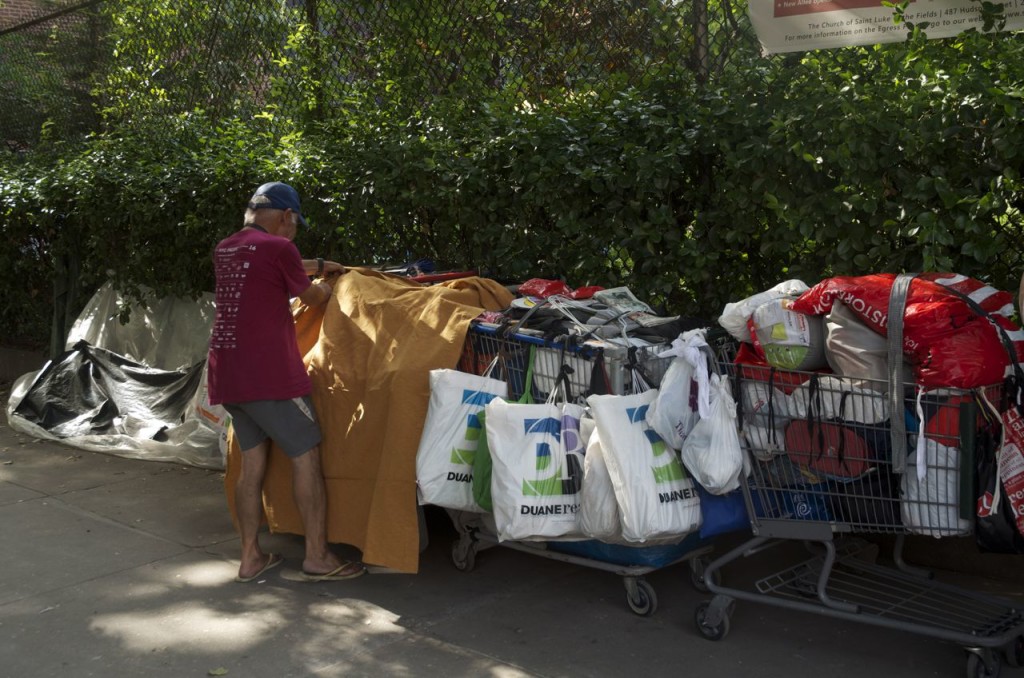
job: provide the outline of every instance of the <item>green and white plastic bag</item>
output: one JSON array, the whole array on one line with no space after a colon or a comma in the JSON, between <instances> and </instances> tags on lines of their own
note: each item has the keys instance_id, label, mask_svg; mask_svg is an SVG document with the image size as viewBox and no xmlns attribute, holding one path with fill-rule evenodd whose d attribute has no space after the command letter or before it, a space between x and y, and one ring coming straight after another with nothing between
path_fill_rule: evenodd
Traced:
<instances>
[{"instance_id":1,"label":"green and white plastic bag","mask_svg":"<svg viewBox=\"0 0 1024 678\"><path fill-rule=\"evenodd\" d=\"M472 483L472 494L480 509L488 513L493 512L493 503L491 495L491 483L493 466L490 452L486 437L486 411L481 411L478 415L478 420L483 431L480 438L474 459ZM532 393L534 369L535 347L531 345L529 351L526 373L523 388L523 392L517 402L521 404L534 404Z\"/></svg>"},{"instance_id":2,"label":"green and white plastic bag","mask_svg":"<svg viewBox=\"0 0 1024 678\"><path fill-rule=\"evenodd\" d=\"M492 399L507 395L507 382L489 377L497 363L497 357L482 376L449 369L436 369L429 372L431 394L425 423L416 458L418 498L420 504L432 504L455 510L482 512L473 495L472 486L473 467L479 441L483 431L477 416Z\"/></svg>"},{"instance_id":3,"label":"green and white plastic bag","mask_svg":"<svg viewBox=\"0 0 1024 678\"><path fill-rule=\"evenodd\" d=\"M700 502L693 481L686 473L677 454L646 422L646 412L659 393L655 388L630 395L590 395L587 400L596 423L606 463L621 513L622 536L627 542L640 543L671 537L683 536L699 528L701 524Z\"/></svg>"},{"instance_id":4,"label":"green and white plastic bag","mask_svg":"<svg viewBox=\"0 0 1024 678\"><path fill-rule=\"evenodd\" d=\"M487 441L492 461L491 495L498 540L541 540L580 537L579 514L583 476L584 445L579 430L584 408L571 403L517 404L499 398L491 401L485 408Z\"/></svg>"}]
</instances>

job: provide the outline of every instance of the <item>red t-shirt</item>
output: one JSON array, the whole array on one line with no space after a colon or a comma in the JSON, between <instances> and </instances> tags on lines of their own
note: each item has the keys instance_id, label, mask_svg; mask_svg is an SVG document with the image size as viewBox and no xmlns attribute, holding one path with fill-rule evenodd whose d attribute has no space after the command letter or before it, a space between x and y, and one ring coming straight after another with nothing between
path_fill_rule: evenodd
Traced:
<instances>
[{"instance_id":1,"label":"red t-shirt","mask_svg":"<svg viewBox=\"0 0 1024 678\"><path fill-rule=\"evenodd\" d=\"M220 242L214 252L216 312L208 357L208 392L211 404L286 399L311 394L311 384L298 349L295 327L290 308L290 299L303 293L311 284L304 270L299 252L291 240L252 229L243 229Z\"/></svg>"}]
</instances>

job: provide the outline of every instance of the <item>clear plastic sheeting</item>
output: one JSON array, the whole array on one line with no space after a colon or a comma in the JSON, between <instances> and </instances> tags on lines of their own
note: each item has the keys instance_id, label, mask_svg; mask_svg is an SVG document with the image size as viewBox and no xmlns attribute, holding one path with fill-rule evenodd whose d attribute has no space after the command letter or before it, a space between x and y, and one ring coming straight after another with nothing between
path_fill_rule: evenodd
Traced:
<instances>
[{"instance_id":1,"label":"clear plastic sheeting","mask_svg":"<svg viewBox=\"0 0 1024 678\"><path fill-rule=\"evenodd\" d=\"M119 315L128 302L108 282L97 291L72 326L64 349L71 349L82 340L95 347L104 349L151 367L167 370L184 369L206 359L210 333L215 312L214 296L207 292L198 301L176 298L148 298L145 305L131 304L129 322L123 325L119 320Z\"/></svg>"},{"instance_id":2,"label":"clear plastic sheeting","mask_svg":"<svg viewBox=\"0 0 1024 678\"><path fill-rule=\"evenodd\" d=\"M207 468L225 468L225 414L220 406L209 406L205 386L205 362L213 311L212 299L198 301L163 299L132 308L130 322L122 325L118 318L124 299L107 285L98 291L73 326L68 350L36 372L24 375L14 383L7 409L8 423L16 430L38 438L57 440L73 447L131 458L180 463Z\"/></svg>"}]
</instances>

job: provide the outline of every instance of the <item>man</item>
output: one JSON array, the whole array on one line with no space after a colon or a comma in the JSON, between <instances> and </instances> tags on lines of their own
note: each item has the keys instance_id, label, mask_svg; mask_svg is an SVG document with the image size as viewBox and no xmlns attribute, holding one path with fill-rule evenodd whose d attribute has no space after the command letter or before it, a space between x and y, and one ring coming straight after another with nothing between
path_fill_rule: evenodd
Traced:
<instances>
[{"instance_id":1,"label":"man","mask_svg":"<svg viewBox=\"0 0 1024 678\"><path fill-rule=\"evenodd\" d=\"M366 572L361 563L342 562L329 550L326 538L326 494L319 453L321 434L310 396L312 386L299 352L289 299L297 297L310 306L326 303L333 290L327 282L310 283L309 276L340 275L346 270L338 263L321 259L303 260L293 242L299 224L305 225L297 192L288 184L273 182L260 185L247 206L242 229L218 243L214 253L216 281L216 315L211 338L208 363L208 390L211 403L223 403L232 418L232 427L241 449L241 466L236 485L235 508L243 552L236 582L252 581L283 561L280 555L263 553L257 537L262 519L262 487L272 439L292 461L293 493L305 531L305 556L301 567L304 578L314 581L351 579Z\"/></svg>"}]
</instances>

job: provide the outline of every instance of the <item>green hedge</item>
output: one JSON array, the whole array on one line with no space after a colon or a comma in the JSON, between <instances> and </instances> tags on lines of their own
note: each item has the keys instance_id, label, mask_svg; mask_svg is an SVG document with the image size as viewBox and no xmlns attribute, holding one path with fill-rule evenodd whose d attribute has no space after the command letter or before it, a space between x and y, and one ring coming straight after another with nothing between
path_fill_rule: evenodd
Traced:
<instances>
[{"instance_id":1,"label":"green hedge","mask_svg":"<svg viewBox=\"0 0 1024 678\"><path fill-rule=\"evenodd\" d=\"M0 234L3 244L0 248L0 325L3 344L15 347L39 348L46 345L53 315L54 271L52 263L51 244L55 238L53 219L43 219L44 202L40 198L34 168L20 163L13 163L4 167L0 187Z\"/></svg>"},{"instance_id":2,"label":"green hedge","mask_svg":"<svg viewBox=\"0 0 1024 678\"><path fill-rule=\"evenodd\" d=\"M808 54L772 61L752 59L711 87L664 79L611 96L579 94L565 100L513 106L497 101L436 100L428 111L401 114L371 97L325 122L293 121L268 113L247 119L215 120L200 111L173 117L152 117L92 139L71 153L53 149L28 159L0 155L0 212L5 245L0 250L0 310L6 337L39 337L52 306L51 279L66 275L71 295L62 302L72 312L107 278L131 293L144 285L164 294L193 296L212 287L210 252L218 240L239 227L243 205L256 184L276 178L297 186L313 229L298 235L299 250L353 264L397 264L428 256L447 268L475 268L507 282L533 277L563 277L571 284L623 285L669 312L713 318L726 303L794 276L811 283L829 275L904 270L954 270L1014 290L1019 275L1023 57L1020 39L973 36L947 42L915 40L899 45Z\"/></svg>"}]
</instances>

